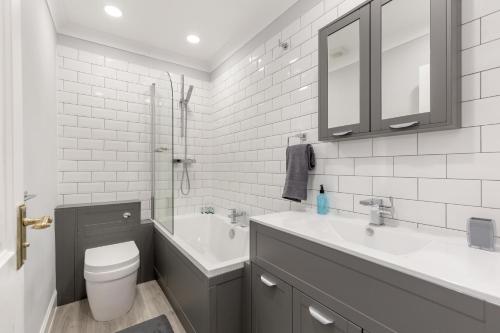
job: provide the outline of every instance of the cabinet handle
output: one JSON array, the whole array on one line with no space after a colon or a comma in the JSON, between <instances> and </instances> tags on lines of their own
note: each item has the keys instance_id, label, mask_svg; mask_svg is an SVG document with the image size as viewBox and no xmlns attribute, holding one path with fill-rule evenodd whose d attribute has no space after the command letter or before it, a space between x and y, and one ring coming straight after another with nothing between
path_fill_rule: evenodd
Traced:
<instances>
[{"instance_id":1,"label":"cabinet handle","mask_svg":"<svg viewBox=\"0 0 500 333\"><path fill-rule=\"evenodd\" d=\"M261 282L267 286L272 288L275 287L276 287L276 283L271 280L267 278L263 275L261 275L260 280L261 278Z\"/></svg>"},{"instance_id":2,"label":"cabinet handle","mask_svg":"<svg viewBox=\"0 0 500 333\"><path fill-rule=\"evenodd\" d=\"M353 131L351 130L347 130L349 131L337 132L332 134L332 136L338 137L345 136L351 134L352 134Z\"/></svg>"},{"instance_id":3,"label":"cabinet handle","mask_svg":"<svg viewBox=\"0 0 500 333\"><path fill-rule=\"evenodd\" d=\"M393 129L402 129L411 127L419 125L419 121L415 121L411 122L403 123L398 124L390 125L390 128Z\"/></svg>"},{"instance_id":4,"label":"cabinet handle","mask_svg":"<svg viewBox=\"0 0 500 333\"><path fill-rule=\"evenodd\" d=\"M321 313L316 309L312 306L309 306L309 312L311 316L323 325L328 325L333 324L336 322L334 320L326 316Z\"/></svg>"}]
</instances>

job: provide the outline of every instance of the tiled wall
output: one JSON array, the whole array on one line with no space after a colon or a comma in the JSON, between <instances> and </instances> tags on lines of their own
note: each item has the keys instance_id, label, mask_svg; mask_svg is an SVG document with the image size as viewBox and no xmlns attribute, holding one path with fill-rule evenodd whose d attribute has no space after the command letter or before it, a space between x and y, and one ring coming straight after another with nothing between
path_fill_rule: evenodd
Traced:
<instances>
[{"instance_id":1,"label":"tiled wall","mask_svg":"<svg viewBox=\"0 0 500 333\"><path fill-rule=\"evenodd\" d=\"M456 130L330 143L317 143L317 30L363 1L357 0L324 0L210 83L190 80L195 86L190 122L189 151L198 162L191 168L193 190L190 196L182 197L178 192L181 169L176 167L176 214L192 212L201 205L214 204L219 210L236 207L246 210L251 215L303 207L280 199L285 178L285 153L287 138L292 134L307 132L309 142L314 144L318 163L310 178L308 206L313 205L320 184L325 184L333 207L341 211L367 213L366 207L358 205L360 200L371 196L395 198L395 218L425 226L464 230L466 219L471 216L490 217L500 221L500 0L463 0L463 128ZM154 81L165 84L165 77L159 69L141 67L77 49L59 47L59 203L92 202L139 198L143 201L143 218L149 215L149 108L145 101L148 85ZM278 47L278 39L290 42L291 48L285 52ZM179 129L179 114L176 101L174 129ZM179 97L179 77L175 74L175 99ZM176 138L176 151L181 152L180 139Z\"/></svg>"},{"instance_id":2,"label":"tiled wall","mask_svg":"<svg viewBox=\"0 0 500 333\"><path fill-rule=\"evenodd\" d=\"M151 158L150 147L151 119L149 101L149 90L152 83L157 82L160 106L157 113L167 113L167 124L170 116L170 85L165 72L157 68L151 68L79 49L60 45L58 49L58 178L59 204L88 203L138 199L142 201L142 218L150 217L151 177ZM179 164L175 168L175 205L177 214L194 211L194 207L201 205L210 188L205 171L210 154L210 145L203 130L210 112L210 83L186 78L186 86L192 83L195 87L190 104L189 122L188 157L198 160L190 169L192 190L188 199L179 193L181 170ZM180 95L180 76L174 73L174 105L175 151L180 153L183 140L179 137L180 117L178 102ZM171 126L162 126L157 130L168 136Z\"/></svg>"},{"instance_id":3,"label":"tiled wall","mask_svg":"<svg viewBox=\"0 0 500 333\"><path fill-rule=\"evenodd\" d=\"M340 210L367 213L367 209L358 204L360 200L371 196L395 198L395 216L398 220L463 231L467 218L473 216L494 218L500 226L500 0L463 0L463 128L456 130L332 143L317 143L317 30L363 1L356 0L325 0L303 15L236 65L214 80L213 97L214 108L212 136L213 144L213 201L219 207L241 207L253 215L292 208L290 203L281 199L285 165L284 161L287 136L304 131L308 134L308 142L314 144L318 163L310 178L308 204L313 206L319 184L325 184L333 207ZM290 42L291 47L287 52L278 47L278 39Z\"/></svg>"}]
</instances>

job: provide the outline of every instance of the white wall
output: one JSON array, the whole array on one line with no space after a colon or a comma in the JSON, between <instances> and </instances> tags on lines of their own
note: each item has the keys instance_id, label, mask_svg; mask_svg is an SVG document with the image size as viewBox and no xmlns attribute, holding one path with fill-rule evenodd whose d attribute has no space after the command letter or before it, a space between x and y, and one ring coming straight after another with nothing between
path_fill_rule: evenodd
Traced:
<instances>
[{"instance_id":1,"label":"white wall","mask_svg":"<svg viewBox=\"0 0 500 333\"><path fill-rule=\"evenodd\" d=\"M292 133L306 132L316 151L317 167L311 174L309 186L309 198L305 205L315 205L315 197L320 184L325 184L333 207L341 211L367 214L367 209L359 205L360 200L371 196L395 198L395 213L398 220L422 227L433 227L464 231L467 217L478 216L495 219L500 228L500 46L500 1L494 0L463 1L463 128L456 130L330 143L317 143L317 43L317 30L363 1L357 0L324 0L260 46L214 80L213 85L214 117L212 121L213 160L212 171L214 203L221 208L237 207L247 210L251 215L289 209L297 206L281 199L285 175L285 149L287 138ZM284 53L278 46L278 39L291 42L291 48Z\"/></svg>"},{"instance_id":2,"label":"white wall","mask_svg":"<svg viewBox=\"0 0 500 333\"><path fill-rule=\"evenodd\" d=\"M123 200L140 200L142 204L142 218L150 218L151 177L150 146L151 121L149 101L150 85L155 81L158 85L158 95L164 105L156 110L158 115L166 114L166 126L161 127L162 132L169 132L171 111L170 84L163 65L126 52L67 39L64 45L59 45L57 57L58 97L58 204L90 203ZM175 214L191 213L201 205L210 188L205 170L207 160L210 156L210 145L204 136L210 110L210 82L186 77L186 93L189 83L195 86L190 103L190 111L188 115L188 157L197 160L189 169L192 189L189 196L183 196L179 191L182 172L180 165L175 165ZM180 73L172 73L174 84L174 141L176 158L183 158L183 141L180 137L180 113L178 105L180 94ZM170 187L167 183L161 182L160 186Z\"/></svg>"},{"instance_id":3,"label":"white wall","mask_svg":"<svg viewBox=\"0 0 500 333\"><path fill-rule=\"evenodd\" d=\"M27 212L29 217L39 217L45 215L53 216L56 199L56 165L57 161L56 148L56 106L55 91L56 87L55 70L55 56L56 36L50 14L44 0L24 0L22 4L23 88L24 128L24 168L25 189L30 193L37 194L36 198L27 202ZM28 239L31 245L28 249L28 260L24 266L25 274L25 333L39 332L55 289L55 257L54 226L48 229L37 231L28 229Z\"/></svg>"}]
</instances>

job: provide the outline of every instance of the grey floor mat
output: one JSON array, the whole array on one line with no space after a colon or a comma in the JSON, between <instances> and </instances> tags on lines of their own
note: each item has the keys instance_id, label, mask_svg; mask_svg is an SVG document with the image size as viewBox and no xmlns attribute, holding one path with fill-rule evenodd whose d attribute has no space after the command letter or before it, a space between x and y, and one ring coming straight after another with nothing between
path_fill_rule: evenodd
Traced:
<instances>
[{"instance_id":1,"label":"grey floor mat","mask_svg":"<svg viewBox=\"0 0 500 333\"><path fill-rule=\"evenodd\" d=\"M162 315L146 321L141 323L116 332L117 333L174 333L172 328L166 316Z\"/></svg>"}]
</instances>

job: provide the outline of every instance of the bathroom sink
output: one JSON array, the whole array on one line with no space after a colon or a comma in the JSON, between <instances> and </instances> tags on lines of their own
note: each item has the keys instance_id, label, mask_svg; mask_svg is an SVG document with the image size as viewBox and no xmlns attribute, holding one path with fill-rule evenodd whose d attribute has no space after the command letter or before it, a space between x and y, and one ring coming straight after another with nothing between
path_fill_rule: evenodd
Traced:
<instances>
[{"instance_id":1,"label":"bathroom sink","mask_svg":"<svg viewBox=\"0 0 500 333\"><path fill-rule=\"evenodd\" d=\"M374 226L370 226L368 218L364 219L363 218L333 214L323 216L306 212L290 212L292 211L273 214L266 216L266 222L274 227L280 228L286 231L290 231L304 237L320 240L326 243L332 243L349 247L350 244L385 253L399 256L412 254L422 249L432 242L432 238L428 237L428 235L419 233L414 229L403 227L395 227L390 225ZM255 221L259 217L253 217ZM344 244L337 243L340 241Z\"/></svg>"},{"instance_id":2,"label":"bathroom sink","mask_svg":"<svg viewBox=\"0 0 500 333\"><path fill-rule=\"evenodd\" d=\"M419 250L427 245L432 241L424 237L414 234L414 232L400 228L396 229L389 226L372 227L363 222L353 221L336 220L332 222L332 226L339 237L346 241L377 250L395 255L403 255L410 254Z\"/></svg>"}]
</instances>

